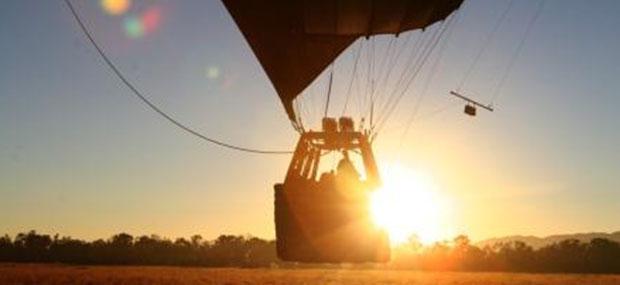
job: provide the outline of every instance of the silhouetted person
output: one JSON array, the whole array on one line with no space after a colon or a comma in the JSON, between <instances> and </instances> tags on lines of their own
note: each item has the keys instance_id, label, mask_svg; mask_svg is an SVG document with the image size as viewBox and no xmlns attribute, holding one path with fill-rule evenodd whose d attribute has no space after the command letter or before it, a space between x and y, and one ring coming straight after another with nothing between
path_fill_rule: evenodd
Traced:
<instances>
[{"instance_id":1,"label":"silhouetted person","mask_svg":"<svg viewBox=\"0 0 620 285\"><path fill-rule=\"evenodd\" d=\"M346 197L351 198L357 197L356 200L362 192L358 190L362 189L362 184L360 180L360 176L358 172L349 158L347 152L343 152L343 158L339 162L337 166L337 170L336 177L337 185L336 187L338 191Z\"/></svg>"},{"instance_id":2,"label":"silhouetted person","mask_svg":"<svg viewBox=\"0 0 620 285\"><path fill-rule=\"evenodd\" d=\"M343 177L347 180L354 180L359 181L360 177L360 176L350 159L348 155L348 152L344 151L343 153L343 157L339 162L337 166L337 173L338 177Z\"/></svg>"},{"instance_id":3,"label":"silhouetted person","mask_svg":"<svg viewBox=\"0 0 620 285\"><path fill-rule=\"evenodd\" d=\"M333 170L330 170L332 171L322 173L319 180L319 185L320 185L322 189L332 189L335 181L335 175Z\"/></svg>"}]
</instances>

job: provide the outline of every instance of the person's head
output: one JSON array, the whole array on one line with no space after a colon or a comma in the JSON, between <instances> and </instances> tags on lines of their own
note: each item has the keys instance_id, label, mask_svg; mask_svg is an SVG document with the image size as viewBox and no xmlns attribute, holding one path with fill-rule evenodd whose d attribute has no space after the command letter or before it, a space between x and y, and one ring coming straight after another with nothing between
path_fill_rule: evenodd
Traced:
<instances>
[{"instance_id":1,"label":"person's head","mask_svg":"<svg viewBox=\"0 0 620 285\"><path fill-rule=\"evenodd\" d=\"M357 172L353 164L349 158L348 155L343 155L343 157L339 162L337 166L337 170L338 174L351 175L356 175L357 177Z\"/></svg>"},{"instance_id":2,"label":"person's head","mask_svg":"<svg viewBox=\"0 0 620 285\"><path fill-rule=\"evenodd\" d=\"M343 150L342 153L343 159L341 160L349 160L348 150L347 152L347 150Z\"/></svg>"}]
</instances>

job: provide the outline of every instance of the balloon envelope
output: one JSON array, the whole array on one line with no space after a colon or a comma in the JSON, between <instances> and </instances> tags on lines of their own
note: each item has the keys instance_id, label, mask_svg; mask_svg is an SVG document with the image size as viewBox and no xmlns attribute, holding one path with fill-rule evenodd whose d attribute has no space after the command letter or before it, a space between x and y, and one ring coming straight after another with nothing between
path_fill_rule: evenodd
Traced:
<instances>
[{"instance_id":1,"label":"balloon envelope","mask_svg":"<svg viewBox=\"0 0 620 285\"><path fill-rule=\"evenodd\" d=\"M234 19L275 88L290 119L295 120L292 102L339 54L360 37L381 34L398 34L405 31L423 28L444 19L460 6L464 0L223 0L225 6Z\"/></svg>"}]
</instances>

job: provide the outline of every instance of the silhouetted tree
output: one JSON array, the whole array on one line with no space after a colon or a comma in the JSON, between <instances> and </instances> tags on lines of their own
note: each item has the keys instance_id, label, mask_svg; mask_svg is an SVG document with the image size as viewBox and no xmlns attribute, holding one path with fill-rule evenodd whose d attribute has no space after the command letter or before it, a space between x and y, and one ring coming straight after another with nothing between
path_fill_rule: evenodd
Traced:
<instances>
[{"instance_id":1,"label":"silhouetted tree","mask_svg":"<svg viewBox=\"0 0 620 285\"><path fill-rule=\"evenodd\" d=\"M587 247L586 256L586 260L585 260L588 272L601 273L620 273L620 244L606 239L596 238L591 240Z\"/></svg>"},{"instance_id":2,"label":"silhouetted tree","mask_svg":"<svg viewBox=\"0 0 620 285\"><path fill-rule=\"evenodd\" d=\"M189 238L178 238L174 241L154 235L134 237L126 233L117 234L106 240L100 239L90 242L57 235L52 236L31 231L26 233L20 233L13 239L7 235L0 237L0 262L56 262L73 264L156 265L207 266L265 267L279 262L276 256L275 242L247 236L223 235L212 241L207 241L197 234ZM522 242L501 243L480 248L472 244L467 236L462 235L449 242L441 242L425 247L415 238L394 250L393 260L387 267L403 269L451 270L462 271L559 272L592 273L620 273L620 244L611 240L596 238L587 243L569 239L536 249Z\"/></svg>"},{"instance_id":3,"label":"silhouetted tree","mask_svg":"<svg viewBox=\"0 0 620 285\"><path fill-rule=\"evenodd\" d=\"M48 261L48 251L52 241L51 237L48 235L40 235L35 232L37 231L31 231L27 233L21 233L17 235L14 241L13 246L18 259L25 261L34 262L43 262Z\"/></svg>"},{"instance_id":4,"label":"silhouetted tree","mask_svg":"<svg viewBox=\"0 0 620 285\"><path fill-rule=\"evenodd\" d=\"M15 255L13 251L14 251L13 243L9 235L5 235L2 237L0 237L0 261L2 262L15 261L14 258Z\"/></svg>"}]
</instances>

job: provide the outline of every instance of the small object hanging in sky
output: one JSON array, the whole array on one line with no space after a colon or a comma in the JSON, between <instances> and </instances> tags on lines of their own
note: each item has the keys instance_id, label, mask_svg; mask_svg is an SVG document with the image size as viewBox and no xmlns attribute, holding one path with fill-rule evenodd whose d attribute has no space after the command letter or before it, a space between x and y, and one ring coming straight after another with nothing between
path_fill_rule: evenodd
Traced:
<instances>
[{"instance_id":1,"label":"small object hanging in sky","mask_svg":"<svg viewBox=\"0 0 620 285\"><path fill-rule=\"evenodd\" d=\"M104 11L108 14L113 15L121 15L128 11L131 5L131 0L101 0L100 5Z\"/></svg>"},{"instance_id":2,"label":"small object hanging in sky","mask_svg":"<svg viewBox=\"0 0 620 285\"><path fill-rule=\"evenodd\" d=\"M485 105L478 102L455 91L450 91L450 93L449 94L465 101L466 103L464 110L464 113L470 116L476 116L476 107L480 107L491 112L495 111L494 110L492 105Z\"/></svg>"},{"instance_id":3,"label":"small object hanging in sky","mask_svg":"<svg viewBox=\"0 0 620 285\"><path fill-rule=\"evenodd\" d=\"M464 113L471 116L476 116L476 110L475 106L468 104L466 104L464 109Z\"/></svg>"}]
</instances>

